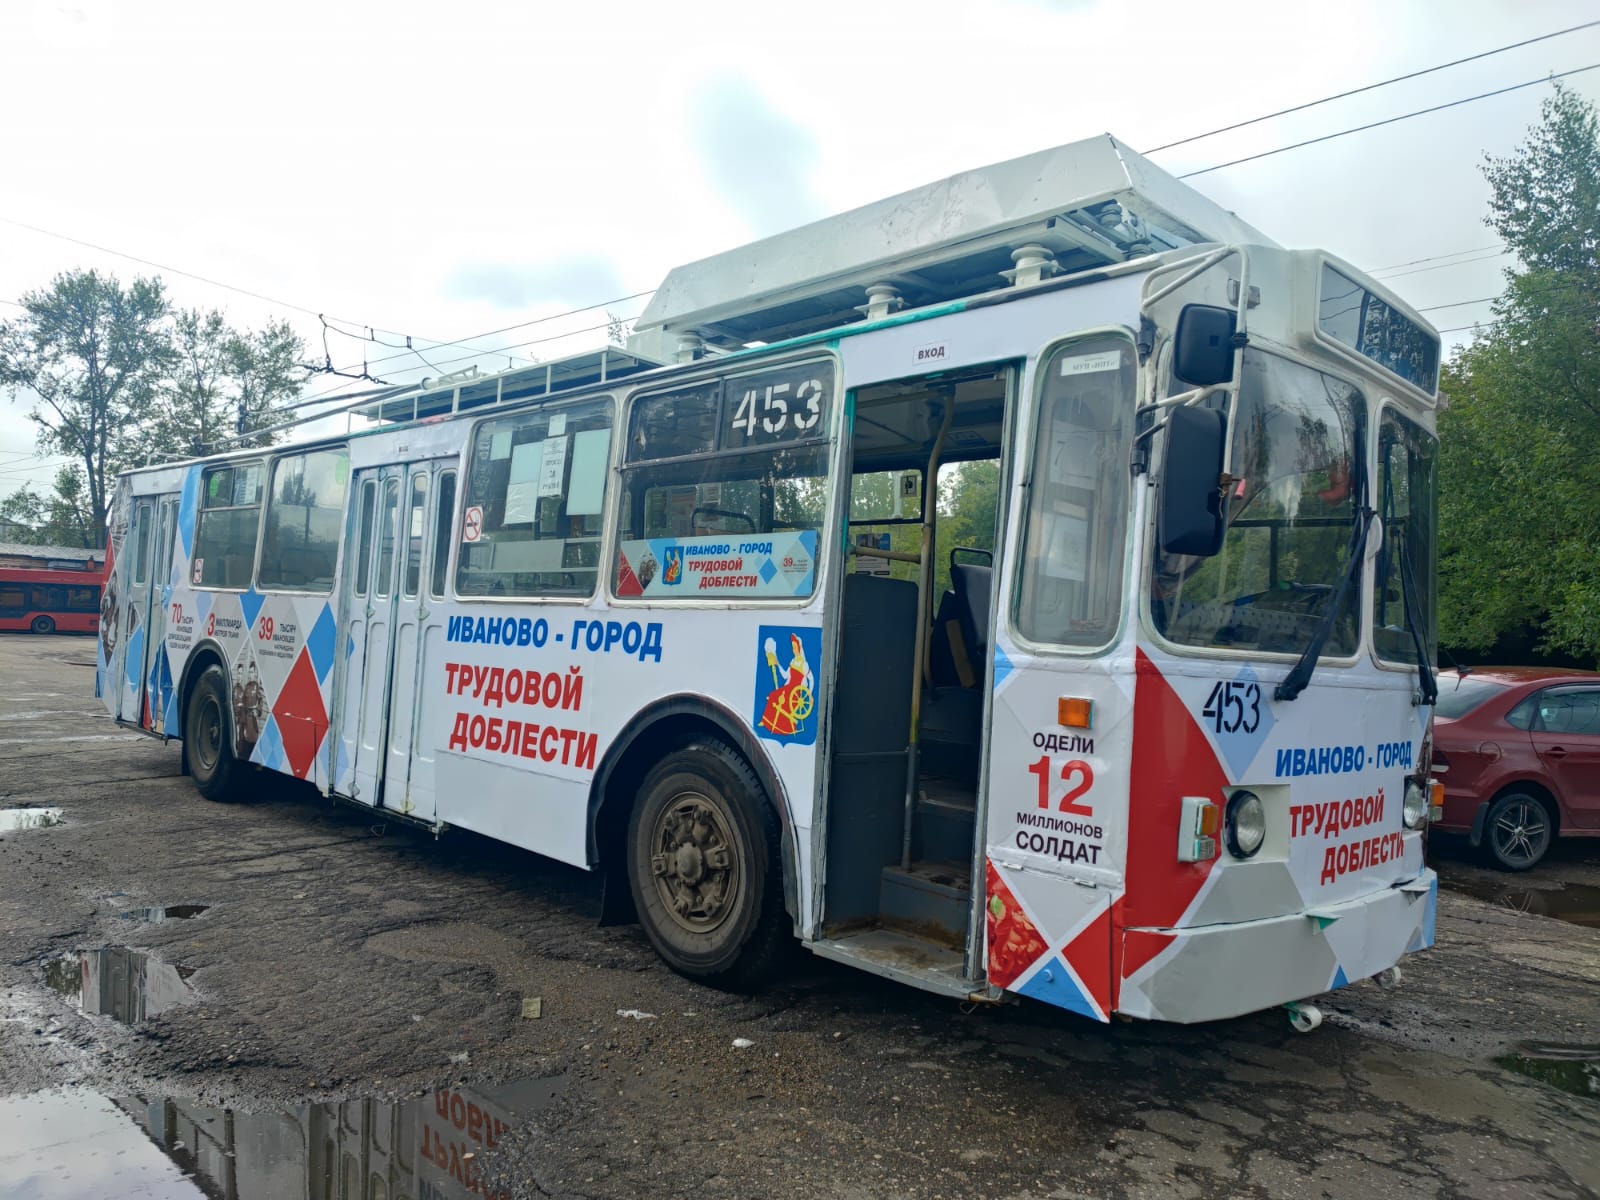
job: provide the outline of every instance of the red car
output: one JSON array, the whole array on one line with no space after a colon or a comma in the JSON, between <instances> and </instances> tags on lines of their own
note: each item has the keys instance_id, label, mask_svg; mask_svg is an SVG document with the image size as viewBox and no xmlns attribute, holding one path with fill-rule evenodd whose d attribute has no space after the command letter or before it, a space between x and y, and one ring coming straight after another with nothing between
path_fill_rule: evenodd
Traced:
<instances>
[{"instance_id":1,"label":"red car","mask_svg":"<svg viewBox=\"0 0 1600 1200\"><path fill-rule=\"evenodd\" d=\"M1529 869L1542 859L1556 836L1600 836L1600 673L1533 668L1472 668L1464 676L1450 670L1439 674L1433 738L1433 773L1444 785L1443 817L1435 828L1468 833L1495 866L1516 871Z\"/></svg>"}]
</instances>

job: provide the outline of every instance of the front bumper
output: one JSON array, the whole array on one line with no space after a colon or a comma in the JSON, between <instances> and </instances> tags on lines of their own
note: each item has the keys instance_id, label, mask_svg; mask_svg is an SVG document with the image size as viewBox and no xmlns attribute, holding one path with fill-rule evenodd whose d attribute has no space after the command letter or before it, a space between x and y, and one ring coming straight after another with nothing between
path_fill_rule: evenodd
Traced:
<instances>
[{"instance_id":1,"label":"front bumper","mask_svg":"<svg viewBox=\"0 0 1600 1200\"><path fill-rule=\"evenodd\" d=\"M1131 1016L1185 1023L1229 1018L1310 997L1376 974L1396 964L1404 954L1430 947L1434 941L1438 881L1434 871L1425 867L1415 879L1348 901L1278 918L1162 931L1127 930L1126 934L1158 933L1172 941L1160 954L1121 983L1115 1010Z\"/></svg>"}]
</instances>

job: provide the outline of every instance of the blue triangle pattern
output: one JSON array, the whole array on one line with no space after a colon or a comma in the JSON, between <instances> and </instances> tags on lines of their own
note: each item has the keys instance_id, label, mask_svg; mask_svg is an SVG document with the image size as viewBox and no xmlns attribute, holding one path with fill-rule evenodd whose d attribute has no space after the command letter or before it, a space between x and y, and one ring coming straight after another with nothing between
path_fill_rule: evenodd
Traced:
<instances>
[{"instance_id":1,"label":"blue triangle pattern","mask_svg":"<svg viewBox=\"0 0 1600 1200\"><path fill-rule=\"evenodd\" d=\"M199 465L190 468L184 483L179 509L178 530L184 557L192 557L193 537L195 528L202 469Z\"/></svg>"},{"instance_id":2,"label":"blue triangle pattern","mask_svg":"<svg viewBox=\"0 0 1600 1200\"><path fill-rule=\"evenodd\" d=\"M143 647L145 638L145 632L142 626L128 639L124 667L127 683L137 688L140 682L139 677L144 661Z\"/></svg>"},{"instance_id":3,"label":"blue triangle pattern","mask_svg":"<svg viewBox=\"0 0 1600 1200\"><path fill-rule=\"evenodd\" d=\"M325 603L307 637L306 644L312 667L319 683L325 682L333 665L336 640L335 622L331 614L331 606Z\"/></svg>"},{"instance_id":4,"label":"blue triangle pattern","mask_svg":"<svg viewBox=\"0 0 1600 1200\"><path fill-rule=\"evenodd\" d=\"M1330 990L1337 989L1348 985L1349 980L1342 966L1338 965L1332 980L1329 986Z\"/></svg>"},{"instance_id":5,"label":"blue triangle pattern","mask_svg":"<svg viewBox=\"0 0 1600 1200\"><path fill-rule=\"evenodd\" d=\"M994 649L994 687L998 690L1002 683L1014 671L1014 666L1009 658L997 644Z\"/></svg>"},{"instance_id":6,"label":"blue triangle pattern","mask_svg":"<svg viewBox=\"0 0 1600 1200\"><path fill-rule=\"evenodd\" d=\"M286 758L281 735L274 717L270 715L251 758L262 765L274 770L284 770L286 766Z\"/></svg>"},{"instance_id":7,"label":"blue triangle pattern","mask_svg":"<svg viewBox=\"0 0 1600 1200\"><path fill-rule=\"evenodd\" d=\"M1058 955L1034 973L1020 988L1011 989L1023 995L1099 1020L1106 1019L1083 993L1072 974Z\"/></svg>"},{"instance_id":8,"label":"blue triangle pattern","mask_svg":"<svg viewBox=\"0 0 1600 1200\"><path fill-rule=\"evenodd\" d=\"M252 589L238 596L244 620L246 635L249 636L255 625L256 618L264 602L266 596Z\"/></svg>"}]
</instances>

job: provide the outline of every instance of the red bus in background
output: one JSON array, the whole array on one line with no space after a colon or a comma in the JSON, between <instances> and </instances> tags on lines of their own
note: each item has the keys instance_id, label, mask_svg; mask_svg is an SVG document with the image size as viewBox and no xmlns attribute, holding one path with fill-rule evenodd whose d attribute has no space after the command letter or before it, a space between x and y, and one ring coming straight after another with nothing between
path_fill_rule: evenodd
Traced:
<instances>
[{"instance_id":1,"label":"red bus in background","mask_svg":"<svg viewBox=\"0 0 1600 1200\"><path fill-rule=\"evenodd\" d=\"M0 632L28 631L45 634L57 632L94 633L99 627L103 577L99 571L25 569L0 567Z\"/></svg>"}]
</instances>

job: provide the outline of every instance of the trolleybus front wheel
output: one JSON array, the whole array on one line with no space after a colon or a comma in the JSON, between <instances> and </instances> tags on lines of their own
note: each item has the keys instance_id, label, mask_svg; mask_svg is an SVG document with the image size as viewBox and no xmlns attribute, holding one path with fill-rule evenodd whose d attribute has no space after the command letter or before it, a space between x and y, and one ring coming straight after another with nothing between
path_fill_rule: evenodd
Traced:
<instances>
[{"instance_id":1,"label":"trolleybus front wheel","mask_svg":"<svg viewBox=\"0 0 1600 1200\"><path fill-rule=\"evenodd\" d=\"M41 615L34 618L31 624L31 631L37 634L49 634L55 632L56 626L53 618L47 615Z\"/></svg>"},{"instance_id":2,"label":"trolleybus front wheel","mask_svg":"<svg viewBox=\"0 0 1600 1200\"><path fill-rule=\"evenodd\" d=\"M184 734L191 777L202 795L216 802L236 798L241 767L234 753L231 730L227 712L227 689L225 672L220 665L212 664L204 670L191 693L185 717Z\"/></svg>"},{"instance_id":3,"label":"trolleybus front wheel","mask_svg":"<svg viewBox=\"0 0 1600 1200\"><path fill-rule=\"evenodd\" d=\"M690 977L731 987L749 986L770 971L787 937L787 918L783 907L779 825L758 779L743 758L723 742L706 737L667 754L645 777L629 820L628 867L632 893L640 919L655 949L672 968Z\"/></svg>"}]
</instances>

